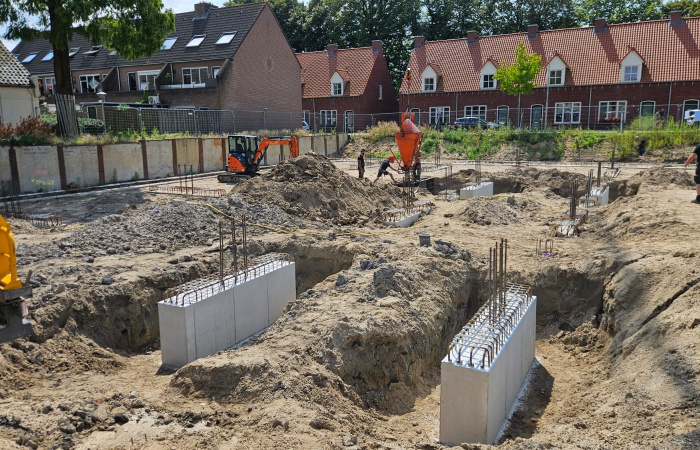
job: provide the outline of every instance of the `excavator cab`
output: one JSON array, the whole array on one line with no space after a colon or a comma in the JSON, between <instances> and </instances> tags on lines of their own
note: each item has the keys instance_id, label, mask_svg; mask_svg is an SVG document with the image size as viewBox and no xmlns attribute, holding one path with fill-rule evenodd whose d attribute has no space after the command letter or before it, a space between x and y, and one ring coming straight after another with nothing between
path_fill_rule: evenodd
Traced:
<instances>
[{"instance_id":1,"label":"excavator cab","mask_svg":"<svg viewBox=\"0 0 700 450\"><path fill-rule=\"evenodd\" d=\"M245 172L248 167L253 163L254 157L259 145L259 139L257 136L247 135L231 135L228 139L229 156L228 161L228 172Z\"/></svg>"}]
</instances>

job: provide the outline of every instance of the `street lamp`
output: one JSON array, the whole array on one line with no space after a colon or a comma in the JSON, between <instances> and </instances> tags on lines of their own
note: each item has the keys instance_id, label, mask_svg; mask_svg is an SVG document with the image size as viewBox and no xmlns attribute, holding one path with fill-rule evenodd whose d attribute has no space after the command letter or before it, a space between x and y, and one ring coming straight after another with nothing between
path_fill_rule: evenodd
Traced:
<instances>
[{"instance_id":1,"label":"street lamp","mask_svg":"<svg viewBox=\"0 0 700 450\"><path fill-rule=\"evenodd\" d=\"M102 106L103 126L103 131L105 135L106 133L106 123L104 105L105 100L107 94L103 91L101 90L96 94L100 100L101 106Z\"/></svg>"}]
</instances>

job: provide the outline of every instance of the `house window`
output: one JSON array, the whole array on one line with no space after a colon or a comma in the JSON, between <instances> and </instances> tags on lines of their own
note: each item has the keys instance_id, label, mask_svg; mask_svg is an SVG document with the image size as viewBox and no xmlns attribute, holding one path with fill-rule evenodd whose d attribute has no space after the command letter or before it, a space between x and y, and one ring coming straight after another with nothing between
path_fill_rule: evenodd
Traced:
<instances>
[{"instance_id":1,"label":"house window","mask_svg":"<svg viewBox=\"0 0 700 450\"><path fill-rule=\"evenodd\" d=\"M332 84L332 95L335 96L342 96L343 93L342 84L343 83L335 82L333 83Z\"/></svg>"},{"instance_id":2,"label":"house window","mask_svg":"<svg viewBox=\"0 0 700 450\"><path fill-rule=\"evenodd\" d=\"M206 35L194 35L192 39L190 40L186 46L186 47L190 48L191 47L196 47L200 46L204 39L205 39Z\"/></svg>"},{"instance_id":3,"label":"house window","mask_svg":"<svg viewBox=\"0 0 700 450\"><path fill-rule=\"evenodd\" d=\"M539 128L542 122L543 118L543 105L539 104L531 105L530 123L532 128L533 127Z\"/></svg>"},{"instance_id":4,"label":"house window","mask_svg":"<svg viewBox=\"0 0 700 450\"><path fill-rule=\"evenodd\" d=\"M212 77L215 78L217 77L220 71L220 67L212 67Z\"/></svg>"},{"instance_id":5,"label":"house window","mask_svg":"<svg viewBox=\"0 0 700 450\"><path fill-rule=\"evenodd\" d=\"M137 81L136 80L136 76L135 72L129 72L127 73L128 85L128 90L132 91L138 89Z\"/></svg>"},{"instance_id":6,"label":"house window","mask_svg":"<svg viewBox=\"0 0 700 450\"><path fill-rule=\"evenodd\" d=\"M562 85L563 83L562 70L551 70L549 73L549 84L552 85Z\"/></svg>"},{"instance_id":7,"label":"house window","mask_svg":"<svg viewBox=\"0 0 700 450\"><path fill-rule=\"evenodd\" d=\"M13 54L13 56L17 59L19 59L20 58L20 54Z\"/></svg>"},{"instance_id":8,"label":"house window","mask_svg":"<svg viewBox=\"0 0 700 450\"><path fill-rule=\"evenodd\" d=\"M477 117L483 120L486 120L487 109L486 105L476 105L474 106L465 106L464 113L465 117Z\"/></svg>"},{"instance_id":9,"label":"house window","mask_svg":"<svg viewBox=\"0 0 700 450\"><path fill-rule=\"evenodd\" d=\"M691 110L700 109L700 100L691 99L689 100L685 100L683 104L683 116L685 119L685 112L689 110Z\"/></svg>"},{"instance_id":10,"label":"house window","mask_svg":"<svg viewBox=\"0 0 700 450\"><path fill-rule=\"evenodd\" d=\"M655 102L653 101L645 101L640 103L640 116L653 116L655 113Z\"/></svg>"},{"instance_id":11,"label":"house window","mask_svg":"<svg viewBox=\"0 0 700 450\"><path fill-rule=\"evenodd\" d=\"M153 91L156 90L156 85L155 80L161 71L156 70L154 71L150 71L138 72L138 87L140 91L145 89Z\"/></svg>"},{"instance_id":12,"label":"house window","mask_svg":"<svg viewBox=\"0 0 700 450\"><path fill-rule=\"evenodd\" d=\"M96 92L100 84L100 75L95 74L93 75L82 75L79 77L81 90L81 93L92 93Z\"/></svg>"},{"instance_id":13,"label":"house window","mask_svg":"<svg viewBox=\"0 0 700 450\"><path fill-rule=\"evenodd\" d=\"M383 89L382 85L379 85L379 94L378 98L379 100L383 100Z\"/></svg>"},{"instance_id":14,"label":"house window","mask_svg":"<svg viewBox=\"0 0 700 450\"><path fill-rule=\"evenodd\" d=\"M216 45L227 44L229 44L235 36L237 32L235 31L231 31L233 32L227 32L223 33L219 39L217 40Z\"/></svg>"},{"instance_id":15,"label":"house window","mask_svg":"<svg viewBox=\"0 0 700 450\"><path fill-rule=\"evenodd\" d=\"M335 127L337 122L337 110L321 110L320 113L321 125L325 127Z\"/></svg>"},{"instance_id":16,"label":"house window","mask_svg":"<svg viewBox=\"0 0 700 450\"><path fill-rule=\"evenodd\" d=\"M495 82L494 75L492 74L486 74L482 75L482 89L495 89L496 84Z\"/></svg>"},{"instance_id":17,"label":"house window","mask_svg":"<svg viewBox=\"0 0 700 450\"><path fill-rule=\"evenodd\" d=\"M22 63L28 63L32 61L37 55L36 51L35 53L30 53L23 61L22 59Z\"/></svg>"},{"instance_id":18,"label":"house window","mask_svg":"<svg viewBox=\"0 0 700 450\"><path fill-rule=\"evenodd\" d=\"M52 60L54 56L54 53L55 52L51 51L45 55L42 59L42 61L48 61Z\"/></svg>"},{"instance_id":19,"label":"house window","mask_svg":"<svg viewBox=\"0 0 700 450\"><path fill-rule=\"evenodd\" d=\"M555 103L555 111L554 124L576 124L580 123L581 102L561 102L559 103Z\"/></svg>"},{"instance_id":20,"label":"house window","mask_svg":"<svg viewBox=\"0 0 700 450\"><path fill-rule=\"evenodd\" d=\"M118 54L119 53L115 50L110 50L108 54L108 56L117 56Z\"/></svg>"},{"instance_id":21,"label":"house window","mask_svg":"<svg viewBox=\"0 0 700 450\"><path fill-rule=\"evenodd\" d=\"M303 121L307 123L307 125L310 124L310 111L308 110L304 110L303 113Z\"/></svg>"},{"instance_id":22,"label":"house window","mask_svg":"<svg viewBox=\"0 0 700 450\"><path fill-rule=\"evenodd\" d=\"M54 94L55 92L55 78L53 77L48 77L44 79L44 93L45 95Z\"/></svg>"},{"instance_id":23,"label":"house window","mask_svg":"<svg viewBox=\"0 0 700 450\"><path fill-rule=\"evenodd\" d=\"M208 74L208 70L207 67L198 67L196 68L182 68L182 74L183 84L188 85L194 85L203 84L207 78Z\"/></svg>"},{"instance_id":24,"label":"house window","mask_svg":"<svg viewBox=\"0 0 700 450\"><path fill-rule=\"evenodd\" d=\"M88 118L93 119L97 119L97 107L95 106L87 106L86 109L87 114Z\"/></svg>"},{"instance_id":25,"label":"house window","mask_svg":"<svg viewBox=\"0 0 700 450\"><path fill-rule=\"evenodd\" d=\"M351 110L346 110L345 113L345 130L346 132L350 132L354 131L354 112Z\"/></svg>"},{"instance_id":26,"label":"house window","mask_svg":"<svg viewBox=\"0 0 700 450\"><path fill-rule=\"evenodd\" d=\"M625 66L623 69L623 82L635 82L639 81L639 66Z\"/></svg>"},{"instance_id":27,"label":"house window","mask_svg":"<svg viewBox=\"0 0 700 450\"><path fill-rule=\"evenodd\" d=\"M96 55L103 47L102 45L98 45L96 46L92 46L91 49L84 53L85 55L92 56Z\"/></svg>"},{"instance_id":28,"label":"house window","mask_svg":"<svg viewBox=\"0 0 700 450\"><path fill-rule=\"evenodd\" d=\"M435 90L435 78L430 77L428 78L424 78L423 83L423 91L426 92L434 92Z\"/></svg>"},{"instance_id":29,"label":"house window","mask_svg":"<svg viewBox=\"0 0 700 450\"><path fill-rule=\"evenodd\" d=\"M409 111L409 112L413 114L414 114L415 119L415 123L418 124L420 123L420 109L418 108L414 108Z\"/></svg>"},{"instance_id":30,"label":"house window","mask_svg":"<svg viewBox=\"0 0 700 450\"><path fill-rule=\"evenodd\" d=\"M171 37L165 39L161 48L163 50L167 50L171 49L177 40L179 38L175 37Z\"/></svg>"},{"instance_id":31,"label":"house window","mask_svg":"<svg viewBox=\"0 0 700 450\"><path fill-rule=\"evenodd\" d=\"M599 114L598 116L599 122L625 122L626 109L627 101L605 101L599 103Z\"/></svg>"},{"instance_id":32,"label":"house window","mask_svg":"<svg viewBox=\"0 0 700 450\"><path fill-rule=\"evenodd\" d=\"M497 109L497 122L501 124L507 124L508 122L509 108L508 106L499 106Z\"/></svg>"},{"instance_id":33,"label":"house window","mask_svg":"<svg viewBox=\"0 0 700 450\"><path fill-rule=\"evenodd\" d=\"M430 125L439 126L450 122L450 107L431 107L429 110L429 121Z\"/></svg>"},{"instance_id":34,"label":"house window","mask_svg":"<svg viewBox=\"0 0 700 450\"><path fill-rule=\"evenodd\" d=\"M71 57L78 53L80 49L80 47L75 47L77 48L70 48L69 51L69 57Z\"/></svg>"}]
</instances>

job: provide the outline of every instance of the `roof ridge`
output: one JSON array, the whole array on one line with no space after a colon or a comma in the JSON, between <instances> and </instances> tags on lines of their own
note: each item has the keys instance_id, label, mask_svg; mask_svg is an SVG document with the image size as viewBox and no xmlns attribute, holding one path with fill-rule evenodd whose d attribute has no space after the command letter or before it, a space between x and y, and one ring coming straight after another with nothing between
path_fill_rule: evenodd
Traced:
<instances>
[{"instance_id":1,"label":"roof ridge","mask_svg":"<svg viewBox=\"0 0 700 450\"><path fill-rule=\"evenodd\" d=\"M372 47L370 46L366 46L362 47L358 47L346 48L342 49L340 48L335 51L339 52L342 51L357 50L372 49ZM326 50L319 50L311 52L299 52L295 53L298 55L303 54L308 54L325 53L327 52L327 48Z\"/></svg>"}]
</instances>

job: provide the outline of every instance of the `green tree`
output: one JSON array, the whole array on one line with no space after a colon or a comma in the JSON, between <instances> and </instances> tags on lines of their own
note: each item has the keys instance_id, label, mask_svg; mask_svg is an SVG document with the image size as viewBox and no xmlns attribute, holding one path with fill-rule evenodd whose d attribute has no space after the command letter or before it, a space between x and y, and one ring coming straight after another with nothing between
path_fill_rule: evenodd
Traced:
<instances>
[{"instance_id":1,"label":"green tree","mask_svg":"<svg viewBox=\"0 0 700 450\"><path fill-rule=\"evenodd\" d=\"M493 18L490 24L490 32L494 34L506 34L527 31L528 24L536 24L542 29L555 29L573 27L579 25L574 0L495 0L494 4L490 7L488 16Z\"/></svg>"},{"instance_id":2,"label":"green tree","mask_svg":"<svg viewBox=\"0 0 700 450\"><path fill-rule=\"evenodd\" d=\"M492 26L491 14L493 10L494 0L423 0L422 5L423 15L420 21L420 33L428 40L437 40L459 38L464 38L469 30L477 30L482 34L490 32Z\"/></svg>"},{"instance_id":3,"label":"green tree","mask_svg":"<svg viewBox=\"0 0 700 450\"><path fill-rule=\"evenodd\" d=\"M520 101L521 95L531 94L536 85L535 80L538 74L543 67L540 55L528 53L524 44L521 41L515 49L515 61L512 63L505 62L500 65L494 78L499 82L501 90L509 94L518 96L518 122L520 127Z\"/></svg>"},{"instance_id":4,"label":"green tree","mask_svg":"<svg viewBox=\"0 0 700 450\"><path fill-rule=\"evenodd\" d=\"M662 15L667 18L671 12L676 11L681 11L683 16L683 17L687 17L700 16L700 1L694 0L679 0L665 3L662 7Z\"/></svg>"},{"instance_id":5,"label":"green tree","mask_svg":"<svg viewBox=\"0 0 700 450\"><path fill-rule=\"evenodd\" d=\"M660 19L662 16L662 0L579 0L577 7L578 15L583 25L592 25L597 18L604 18L609 23L624 23Z\"/></svg>"},{"instance_id":6,"label":"green tree","mask_svg":"<svg viewBox=\"0 0 700 450\"><path fill-rule=\"evenodd\" d=\"M54 53L54 70L56 81L55 88L59 94L72 95L73 91L69 54L69 42L74 34L86 37L90 42L102 44L104 47L115 50L123 57L129 60L152 54L159 50L166 36L174 31L174 16L171 9L163 10L162 0L36 0L26 1L0 0L0 24L8 24L4 38L25 40L46 39L51 43ZM59 119L59 133L66 135L77 135L77 129L65 129ZM75 111L66 112L59 109L59 114L75 114Z\"/></svg>"}]
</instances>

